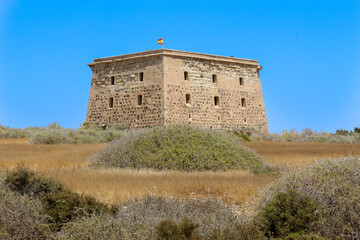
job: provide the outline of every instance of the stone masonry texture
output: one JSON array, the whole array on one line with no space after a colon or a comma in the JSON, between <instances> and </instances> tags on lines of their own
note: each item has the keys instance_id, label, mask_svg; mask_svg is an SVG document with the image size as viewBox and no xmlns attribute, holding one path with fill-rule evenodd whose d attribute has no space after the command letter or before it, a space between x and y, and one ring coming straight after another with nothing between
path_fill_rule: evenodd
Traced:
<instances>
[{"instance_id":1,"label":"stone masonry texture","mask_svg":"<svg viewBox=\"0 0 360 240\"><path fill-rule=\"evenodd\" d=\"M267 134L268 127L259 74L262 67L258 65L258 61L231 57L227 57L165 49L156 50L111 57L95 59L93 63L88 64L93 72L86 121L98 124L105 124L109 126L116 123L120 123L131 129L162 125L177 124L187 124L204 128L225 129L236 127L253 128Z\"/></svg>"}]
</instances>

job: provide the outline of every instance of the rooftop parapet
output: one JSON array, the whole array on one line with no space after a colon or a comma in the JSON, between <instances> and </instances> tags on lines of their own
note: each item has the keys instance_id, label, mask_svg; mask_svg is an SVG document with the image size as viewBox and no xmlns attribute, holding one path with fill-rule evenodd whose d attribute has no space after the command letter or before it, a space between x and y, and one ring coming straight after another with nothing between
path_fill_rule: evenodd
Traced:
<instances>
[{"instance_id":1,"label":"rooftop parapet","mask_svg":"<svg viewBox=\"0 0 360 240\"><path fill-rule=\"evenodd\" d=\"M94 63L89 63L86 65L92 66L98 64L108 63L127 60L142 58L156 56L169 56L184 57L211 61L215 61L233 63L242 64L246 65L259 66L257 60L245 59L232 57L228 57L216 55L207 54L190 52L176 50L166 49L157 49L159 50L154 50L136 53L122 55L109 57L100 58L94 59Z\"/></svg>"}]
</instances>

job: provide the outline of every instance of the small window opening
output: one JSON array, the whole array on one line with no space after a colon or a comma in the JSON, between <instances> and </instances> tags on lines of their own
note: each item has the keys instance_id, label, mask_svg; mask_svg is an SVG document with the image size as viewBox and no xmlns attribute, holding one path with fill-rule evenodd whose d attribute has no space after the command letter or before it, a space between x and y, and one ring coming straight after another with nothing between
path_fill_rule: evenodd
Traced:
<instances>
[{"instance_id":1,"label":"small window opening","mask_svg":"<svg viewBox=\"0 0 360 240\"><path fill-rule=\"evenodd\" d=\"M247 121L245 117L244 120L245 124Z\"/></svg>"},{"instance_id":2,"label":"small window opening","mask_svg":"<svg viewBox=\"0 0 360 240\"><path fill-rule=\"evenodd\" d=\"M184 80L187 81L189 80L188 73L186 70L184 73Z\"/></svg>"},{"instance_id":3,"label":"small window opening","mask_svg":"<svg viewBox=\"0 0 360 240\"><path fill-rule=\"evenodd\" d=\"M191 104L191 98L190 94L186 94L186 104Z\"/></svg>"},{"instance_id":4,"label":"small window opening","mask_svg":"<svg viewBox=\"0 0 360 240\"><path fill-rule=\"evenodd\" d=\"M240 86L244 86L244 80L242 76L241 78L240 76L239 81Z\"/></svg>"},{"instance_id":5,"label":"small window opening","mask_svg":"<svg viewBox=\"0 0 360 240\"><path fill-rule=\"evenodd\" d=\"M189 119L191 122L191 114L189 114Z\"/></svg>"},{"instance_id":6,"label":"small window opening","mask_svg":"<svg viewBox=\"0 0 360 240\"><path fill-rule=\"evenodd\" d=\"M218 75L214 74L212 76L212 81L213 83L217 83L217 76Z\"/></svg>"},{"instance_id":7,"label":"small window opening","mask_svg":"<svg viewBox=\"0 0 360 240\"><path fill-rule=\"evenodd\" d=\"M214 98L214 102L215 106L220 106L220 100L218 96L215 96Z\"/></svg>"},{"instance_id":8,"label":"small window opening","mask_svg":"<svg viewBox=\"0 0 360 240\"><path fill-rule=\"evenodd\" d=\"M111 85L114 85L115 81L115 77L113 77L115 76L111 77Z\"/></svg>"},{"instance_id":9,"label":"small window opening","mask_svg":"<svg viewBox=\"0 0 360 240\"><path fill-rule=\"evenodd\" d=\"M241 106L244 108L246 108L246 103L245 98L242 98L241 101Z\"/></svg>"},{"instance_id":10,"label":"small window opening","mask_svg":"<svg viewBox=\"0 0 360 240\"><path fill-rule=\"evenodd\" d=\"M139 74L139 80L141 83L144 79L144 74L145 73L141 72Z\"/></svg>"},{"instance_id":11,"label":"small window opening","mask_svg":"<svg viewBox=\"0 0 360 240\"><path fill-rule=\"evenodd\" d=\"M109 108L113 108L113 97L110 97L109 100Z\"/></svg>"},{"instance_id":12,"label":"small window opening","mask_svg":"<svg viewBox=\"0 0 360 240\"><path fill-rule=\"evenodd\" d=\"M111 117L108 117L108 123L111 123Z\"/></svg>"},{"instance_id":13,"label":"small window opening","mask_svg":"<svg viewBox=\"0 0 360 240\"><path fill-rule=\"evenodd\" d=\"M138 107L139 105L140 107L143 103L142 95L138 95L137 98Z\"/></svg>"}]
</instances>

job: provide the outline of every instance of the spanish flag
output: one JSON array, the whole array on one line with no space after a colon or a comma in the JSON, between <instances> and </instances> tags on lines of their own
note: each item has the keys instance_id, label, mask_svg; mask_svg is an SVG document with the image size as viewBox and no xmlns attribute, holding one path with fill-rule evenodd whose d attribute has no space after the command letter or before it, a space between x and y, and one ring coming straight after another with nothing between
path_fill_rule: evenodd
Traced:
<instances>
[{"instance_id":1,"label":"spanish flag","mask_svg":"<svg viewBox=\"0 0 360 240\"><path fill-rule=\"evenodd\" d=\"M163 38L159 39L158 40L158 44L164 45L163 44Z\"/></svg>"}]
</instances>

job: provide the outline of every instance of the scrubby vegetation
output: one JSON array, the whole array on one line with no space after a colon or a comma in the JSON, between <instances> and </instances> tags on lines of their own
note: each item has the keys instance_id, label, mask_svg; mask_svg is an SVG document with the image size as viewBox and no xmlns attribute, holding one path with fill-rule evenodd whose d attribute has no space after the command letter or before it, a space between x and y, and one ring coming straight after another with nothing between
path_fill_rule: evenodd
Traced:
<instances>
[{"instance_id":1,"label":"scrubby vegetation","mask_svg":"<svg viewBox=\"0 0 360 240\"><path fill-rule=\"evenodd\" d=\"M227 131L238 137L244 141L266 141L299 142L315 142L338 143L360 143L360 132L359 128L355 127L353 131L341 130L337 130L336 133L322 132L318 132L307 128L299 132L295 130L291 130L289 131L285 130L277 134L273 133L269 134L262 133L253 129L248 128L231 129Z\"/></svg>"},{"instance_id":2,"label":"scrubby vegetation","mask_svg":"<svg viewBox=\"0 0 360 240\"><path fill-rule=\"evenodd\" d=\"M347 157L346 158L325 160L317 163L305 169L289 173L265 191L264 197L254 216L249 218L239 215L231 205L226 205L220 201L208 199L190 199L181 201L175 198L149 197L133 200L121 205L115 209L100 203L92 198L75 193L56 181L38 176L26 169L20 168L7 173L5 177L0 180L0 239L160 239L178 239L199 240L212 239L216 240L251 239L301 239L306 240L339 239L360 239L360 200L360 157Z\"/></svg>"},{"instance_id":3,"label":"scrubby vegetation","mask_svg":"<svg viewBox=\"0 0 360 240\"><path fill-rule=\"evenodd\" d=\"M155 197L151 197L132 201L121 207L117 216L115 217L107 215L95 216L88 218L84 218L80 221L69 224L61 231L61 239L175 239L241 239L239 238L220 238L236 225L243 221L241 217L236 217L235 213L229 207L218 201L208 199L204 200L189 200L182 202L178 200ZM211 236L219 236L219 238L211 238ZM255 238L240 238L243 239L257 239ZM254 236L249 230L248 234Z\"/></svg>"},{"instance_id":4,"label":"scrubby vegetation","mask_svg":"<svg viewBox=\"0 0 360 240\"><path fill-rule=\"evenodd\" d=\"M133 200L121 206L115 210L88 197L77 194L69 190L60 183L53 180L41 177L26 169L19 168L8 173L4 179L0 179L0 239L190 239L234 239L225 237L241 233L249 238L240 239L249 239L261 233L252 226L248 228L243 219L238 217L231 208L218 201L209 199L180 201L174 198L150 197L138 200Z\"/></svg>"},{"instance_id":5,"label":"scrubby vegetation","mask_svg":"<svg viewBox=\"0 0 360 240\"><path fill-rule=\"evenodd\" d=\"M175 126L159 127L129 132L122 137L106 146L103 150L91 157L92 165L97 166L127 168L133 168L137 169L148 168L160 170L169 169L186 171L219 170L242 169L247 169L255 173L269 170L264 161L255 153L241 145L239 141L226 135L216 131L203 129L187 126L173 125Z\"/></svg>"},{"instance_id":6,"label":"scrubby vegetation","mask_svg":"<svg viewBox=\"0 0 360 240\"><path fill-rule=\"evenodd\" d=\"M39 200L36 200L26 195L20 195L10 190L2 183L0 183L0 239L16 240L19 239L26 239L30 240L35 239L47 240L52 233L48 224L49 217L43 214L43 206Z\"/></svg>"},{"instance_id":7,"label":"scrubby vegetation","mask_svg":"<svg viewBox=\"0 0 360 240\"><path fill-rule=\"evenodd\" d=\"M82 124L78 130L70 129L65 129L55 122L51 124L44 128L38 127L30 127L23 129L17 129L6 127L0 126L0 138L29 138L31 143L40 144L81 144L100 143L109 142L121 136L126 129L121 125L115 125L108 129L103 129L95 125L87 123Z\"/></svg>"},{"instance_id":8,"label":"scrubby vegetation","mask_svg":"<svg viewBox=\"0 0 360 240\"><path fill-rule=\"evenodd\" d=\"M257 223L264 232L270 237L283 237L290 233L294 234L305 233L303 234L315 233L328 239L360 239L360 203L359 199L360 193L360 157L348 157L343 159L324 160L316 164L298 172L289 174L269 189L257 217Z\"/></svg>"},{"instance_id":9,"label":"scrubby vegetation","mask_svg":"<svg viewBox=\"0 0 360 240\"><path fill-rule=\"evenodd\" d=\"M57 181L39 176L37 176L32 172L19 166L17 169L7 174L4 180L5 185L12 191L19 194L32 197L34 199L39 200L43 205L43 212L49 217L48 222L50 227L54 230L60 230L63 225L71 221L75 218L89 214L99 214L103 212L109 212L111 213L116 212L115 209L111 208L104 204L98 202L93 198L89 196L84 196L73 192Z\"/></svg>"},{"instance_id":10,"label":"scrubby vegetation","mask_svg":"<svg viewBox=\"0 0 360 240\"><path fill-rule=\"evenodd\" d=\"M0 138L24 138L28 136L28 131L24 129L11 128L0 125Z\"/></svg>"},{"instance_id":11,"label":"scrubby vegetation","mask_svg":"<svg viewBox=\"0 0 360 240\"><path fill-rule=\"evenodd\" d=\"M103 127L87 122L82 123L78 130L70 129L65 129L55 122L44 128L35 126L22 129L6 127L0 125L0 138L30 138L30 143L51 144L57 144L66 143L70 144L93 143L98 143L109 142L122 136L125 131L127 131L125 126L121 124L114 124L109 128ZM360 143L360 128L355 126L354 130L348 131L350 130L338 129L335 133L314 131L308 128L301 131L291 130L289 131L285 130L277 134L278 133L265 134L251 128L234 128L223 131L223 130L218 131L233 137L236 137L242 141L274 141L297 142L316 142L339 143Z\"/></svg>"}]
</instances>

